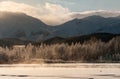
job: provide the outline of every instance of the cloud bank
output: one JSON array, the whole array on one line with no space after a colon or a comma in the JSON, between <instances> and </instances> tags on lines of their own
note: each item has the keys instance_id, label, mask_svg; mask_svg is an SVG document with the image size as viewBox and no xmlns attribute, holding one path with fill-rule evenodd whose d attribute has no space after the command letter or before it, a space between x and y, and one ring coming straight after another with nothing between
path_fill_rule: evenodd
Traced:
<instances>
[{"instance_id":1,"label":"cloud bank","mask_svg":"<svg viewBox=\"0 0 120 79\"><path fill-rule=\"evenodd\" d=\"M11 1L4 1L0 2L0 11L4 11L15 12L21 12L26 14L37 18L41 20L45 23L49 25L58 25L63 23L69 20L76 18L83 18L87 16L94 15L92 14L96 15L100 15L106 17L112 16L116 16L120 15L120 11L112 12L114 11L110 11L100 10L96 11L92 10L94 11L77 12L72 12L67 8L60 6L62 5L57 4L53 4L49 3L41 4L34 6L22 3L19 3Z\"/></svg>"},{"instance_id":2,"label":"cloud bank","mask_svg":"<svg viewBox=\"0 0 120 79\"><path fill-rule=\"evenodd\" d=\"M34 17L38 18L47 24L53 25L62 23L66 17L66 13L67 14L70 12L69 9L65 8L64 9L61 5L46 3L43 5L32 6L27 4L14 2L12 1L3 1L1 2L0 3L0 11L16 12L21 12Z\"/></svg>"}]
</instances>

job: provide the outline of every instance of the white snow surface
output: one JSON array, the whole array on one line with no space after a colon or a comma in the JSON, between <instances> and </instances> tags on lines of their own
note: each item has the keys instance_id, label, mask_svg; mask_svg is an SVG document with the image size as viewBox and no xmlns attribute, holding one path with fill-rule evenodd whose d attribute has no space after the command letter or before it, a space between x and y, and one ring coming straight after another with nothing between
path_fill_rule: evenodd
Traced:
<instances>
[{"instance_id":1,"label":"white snow surface","mask_svg":"<svg viewBox=\"0 0 120 79\"><path fill-rule=\"evenodd\" d=\"M16 64L8 65L6 64L0 65L0 79L120 79L120 66L119 62L118 64L107 64L109 63L104 64L104 63L99 64L93 63L95 64L79 63L73 63L69 64Z\"/></svg>"}]
</instances>

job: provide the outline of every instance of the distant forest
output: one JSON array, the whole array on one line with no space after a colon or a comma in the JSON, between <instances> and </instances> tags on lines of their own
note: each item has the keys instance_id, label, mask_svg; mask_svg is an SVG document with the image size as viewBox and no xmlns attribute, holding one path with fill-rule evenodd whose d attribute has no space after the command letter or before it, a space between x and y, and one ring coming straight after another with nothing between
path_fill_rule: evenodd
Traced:
<instances>
[{"instance_id":1,"label":"distant forest","mask_svg":"<svg viewBox=\"0 0 120 79\"><path fill-rule=\"evenodd\" d=\"M104 34L99 33L97 34L93 34L84 36L76 37L65 38L55 37L41 42L37 42L25 41L23 42L19 40L19 42L17 42L18 40L12 42L7 40L7 42L11 42L8 44L12 44L12 43L21 45L25 44L25 47L14 47L14 45L0 47L0 62L1 64L5 63L9 64L14 63L71 63L80 62L97 63L107 63L116 62L116 63L120 62L120 36L118 35L104 33ZM0 42L0 43L4 43L2 42ZM4 41L6 40L1 40ZM10 47L11 46L13 47Z\"/></svg>"}]
</instances>

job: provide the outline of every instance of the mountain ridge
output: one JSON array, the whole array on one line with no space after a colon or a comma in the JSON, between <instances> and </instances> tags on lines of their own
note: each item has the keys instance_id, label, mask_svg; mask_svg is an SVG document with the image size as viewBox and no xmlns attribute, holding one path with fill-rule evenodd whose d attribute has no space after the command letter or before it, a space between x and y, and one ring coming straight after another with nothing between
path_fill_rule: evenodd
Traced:
<instances>
[{"instance_id":1,"label":"mountain ridge","mask_svg":"<svg viewBox=\"0 0 120 79\"><path fill-rule=\"evenodd\" d=\"M25 39L31 39L31 37L35 37L35 36L31 34L35 33L41 33L39 32L43 33L41 35L45 33L49 33L48 29L50 28L44 23L38 19L35 18L27 15L23 13L13 13L5 12L5 13L3 12L1 17L0 18L0 34L1 34L0 36L6 36L7 39L7 37L20 38L24 38L25 36ZM22 35L19 35L20 34Z\"/></svg>"},{"instance_id":2,"label":"mountain ridge","mask_svg":"<svg viewBox=\"0 0 120 79\"><path fill-rule=\"evenodd\" d=\"M16 38L24 40L30 40L34 41L45 40L54 37L58 36L59 37L71 37L85 35L95 33L100 33L104 32L108 33L119 34L120 32L120 20L119 16L115 17L110 17L106 18L98 15L89 16L82 19L80 19L76 18L67 22L63 24L52 27L52 26L47 25L38 19L35 18L31 16L29 16L23 13L13 13L5 12L1 13L0 14L0 37L3 38Z\"/></svg>"}]
</instances>

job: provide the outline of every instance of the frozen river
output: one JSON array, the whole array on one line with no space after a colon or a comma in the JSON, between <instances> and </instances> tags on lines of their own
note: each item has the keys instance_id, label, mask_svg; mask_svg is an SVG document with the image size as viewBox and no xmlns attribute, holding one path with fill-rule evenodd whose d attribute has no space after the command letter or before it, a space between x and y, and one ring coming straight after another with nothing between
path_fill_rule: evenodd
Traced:
<instances>
[{"instance_id":1,"label":"frozen river","mask_svg":"<svg viewBox=\"0 0 120 79\"><path fill-rule=\"evenodd\" d=\"M4 65L0 65L0 79L120 79L120 64L87 64L83 63L85 64L80 63L82 64L76 63L78 64L18 64L6 65L8 64Z\"/></svg>"}]
</instances>

